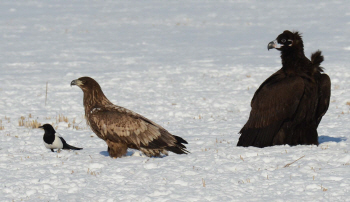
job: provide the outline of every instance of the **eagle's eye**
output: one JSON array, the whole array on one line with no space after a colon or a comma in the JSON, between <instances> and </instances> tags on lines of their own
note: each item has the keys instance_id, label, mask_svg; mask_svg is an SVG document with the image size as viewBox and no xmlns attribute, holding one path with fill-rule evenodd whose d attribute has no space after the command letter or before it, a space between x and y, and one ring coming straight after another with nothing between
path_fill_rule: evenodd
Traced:
<instances>
[{"instance_id":1,"label":"eagle's eye","mask_svg":"<svg viewBox=\"0 0 350 202\"><path fill-rule=\"evenodd\" d=\"M281 42L284 43L286 42L286 39L282 39Z\"/></svg>"}]
</instances>

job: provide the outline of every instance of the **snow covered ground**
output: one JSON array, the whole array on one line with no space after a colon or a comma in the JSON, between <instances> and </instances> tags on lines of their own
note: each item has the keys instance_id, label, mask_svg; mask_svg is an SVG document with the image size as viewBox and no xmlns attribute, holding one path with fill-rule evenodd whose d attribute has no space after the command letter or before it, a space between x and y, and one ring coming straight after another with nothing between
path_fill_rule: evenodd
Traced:
<instances>
[{"instance_id":1,"label":"snow covered ground","mask_svg":"<svg viewBox=\"0 0 350 202\"><path fill-rule=\"evenodd\" d=\"M0 158L0 201L230 201L350 201L350 97L349 93L350 79L349 65L350 41L350 1L227 1L182 0L178 1L80 1L2 0L0 4ZM307 56L318 49L323 51L325 58L324 66L332 81L331 105L319 128L319 146L277 146L263 149L236 147L238 132L248 118L251 98L259 85L281 66L278 50L267 51L267 44L285 29L302 31ZM141 114L163 126L172 133L189 141L188 149L192 154L178 155L171 153L165 158L148 158L131 149L126 157L112 160L106 151L107 146L87 126L83 117L82 93L80 89L69 85L72 80L82 76L91 76L99 82L106 95L111 101ZM42 139L43 130L30 128L37 123L52 123L69 144L85 148L79 152L65 151L54 153L44 147ZM47 83L47 99L45 103Z\"/></svg>"}]
</instances>

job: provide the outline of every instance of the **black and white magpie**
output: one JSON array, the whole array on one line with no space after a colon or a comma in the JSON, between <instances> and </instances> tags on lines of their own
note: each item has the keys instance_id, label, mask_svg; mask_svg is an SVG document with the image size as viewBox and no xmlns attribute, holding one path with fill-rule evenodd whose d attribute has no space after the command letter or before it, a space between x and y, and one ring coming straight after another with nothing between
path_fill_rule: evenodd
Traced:
<instances>
[{"instance_id":1,"label":"black and white magpie","mask_svg":"<svg viewBox=\"0 0 350 202\"><path fill-rule=\"evenodd\" d=\"M55 151L52 149L58 149L58 151L61 149L65 149L80 150L84 148L78 148L70 145L66 143L66 141L57 133L56 132L52 126L53 125L47 124L43 124L45 125L38 127L44 129L45 132L43 138L44 144L46 148L51 149L52 153L53 152Z\"/></svg>"}]
</instances>

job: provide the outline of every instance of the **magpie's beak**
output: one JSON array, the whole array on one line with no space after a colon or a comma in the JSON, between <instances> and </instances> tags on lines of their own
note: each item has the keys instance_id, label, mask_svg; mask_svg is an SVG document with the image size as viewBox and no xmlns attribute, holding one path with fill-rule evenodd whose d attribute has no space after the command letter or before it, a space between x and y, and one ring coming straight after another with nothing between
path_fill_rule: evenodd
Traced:
<instances>
[{"instance_id":1,"label":"magpie's beak","mask_svg":"<svg viewBox=\"0 0 350 202\"><path fill-rule=\"evenodd\" d=\"M77 85L77 79L72 81L71 81L70 85L73 86L73 85Z\"/></svg>"},{"instance_id":2,"label":"magpie's beak","mask_svg":"<svg viewBox=\"0 0 350 202\"><path fill-rule=\"evenodd\" d=\"M42 126L37 127L43 129L43 126Z\"/></svg>"},{"instance_id":3,"label":"magpie's beak","mask_svg":"<svg viewBox=\"0 0 350 202\"><path fill-rule=\"evenodd\" d=\"M275 41L272 41L268 44L267 49L269 50L277 47L277 40L273 40Z\"/></svg>"}]
</instances>

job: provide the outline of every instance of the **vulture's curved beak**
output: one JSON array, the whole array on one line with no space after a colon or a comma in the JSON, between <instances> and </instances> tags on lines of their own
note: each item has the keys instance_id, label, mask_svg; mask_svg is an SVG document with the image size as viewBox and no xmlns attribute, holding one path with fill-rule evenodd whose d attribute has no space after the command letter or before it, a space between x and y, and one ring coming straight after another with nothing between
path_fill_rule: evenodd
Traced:
<instances>
[{"instance_id":1,"label":"vulture's curved beak","mask_svg":"<svg viewBox=\"0 0 350 202\"><path fill-rule=\"evenodd\" d=\"M71 86L76 85L77 85L77 78L76 80L72 80L70 84Z\"/></svg>"},{"instance_id":2,"label":"vulture's curved beak","mask_svg":"<svg viewBox=\"0 0 350 202\"><path fill-rule=\"evenodd\" d=\"M275 41L272 41L268 44L267 49L269 50L277 47L277 40L273 40Z\"/></svg>"}]
</instances>

